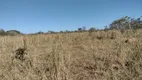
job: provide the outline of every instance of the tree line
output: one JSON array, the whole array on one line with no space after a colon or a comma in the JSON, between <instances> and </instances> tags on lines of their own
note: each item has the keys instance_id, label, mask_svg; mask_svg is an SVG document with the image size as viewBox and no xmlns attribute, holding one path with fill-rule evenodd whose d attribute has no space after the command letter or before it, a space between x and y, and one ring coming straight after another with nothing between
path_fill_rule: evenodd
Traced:
<instances>
[{"instance_id":1,"label":"tree line","mask_svg":"<svg viewBox=\"0 0 142 80\"><path fill-rule=\"evenodd\" d=\"M97 29L94 27L89 28L91 29L85 29L88 27L84 26L83 27L76 29L78 30L73 31L69 31L69 30L57 32L51 31L50 30L47 32L46 33L41 31L40 31L32 34L44 34L48 33L46 34L55 33L64 33L79 32L92 32L102 30L115 30L113 29L117 30L121 30L122 32L129 29L131 30L140 29L142 28L142 19L141 21L142 16L137 18L127 17L129 16L125 16L121 18L113 21L110 25L104 27L104 29ZM2 29L0 29L0 35L21 35L22 33L21 32L17 30L13 30L5 31Z\"/></svg>"},{"instance_id":2,"label":"tree line","mask_svg":"<svg viewBox=\"0 0 142 80\"><path fill-rule=\"evenodd\" d=\"M138 18L133 18L126 16L124 17L123 17L117 20L115 20L110 24L108 29L126 29L124 30L129 29L138 29L142 28L142 19L141 21L142 16Z\"/></svg>"}]
</instances>

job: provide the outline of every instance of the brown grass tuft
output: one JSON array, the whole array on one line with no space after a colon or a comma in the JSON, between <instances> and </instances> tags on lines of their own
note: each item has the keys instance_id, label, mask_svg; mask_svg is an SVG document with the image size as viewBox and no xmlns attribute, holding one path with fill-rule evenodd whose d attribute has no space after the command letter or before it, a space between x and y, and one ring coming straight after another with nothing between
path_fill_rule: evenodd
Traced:
<instances>
[{"instance_id":1,"label":"brown grass tuft","mask_svg":"<svg viewBox=\"0 0 142 80\"><path fill-rule=\"evenodd\" d=\"M135 38L130 38L128 39L127 40L126 38L125 43L133 43L137 42L137 39Z\"/></svg>"}]
</instances>

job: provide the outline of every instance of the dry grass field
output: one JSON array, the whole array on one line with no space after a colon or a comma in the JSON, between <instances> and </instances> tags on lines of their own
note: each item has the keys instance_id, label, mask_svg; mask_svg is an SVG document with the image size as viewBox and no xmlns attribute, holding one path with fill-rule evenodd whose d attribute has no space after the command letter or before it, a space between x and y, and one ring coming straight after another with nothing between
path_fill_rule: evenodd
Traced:
<instances>
[{"instance_id":1,"label":"dry grass field","mask_svg":"<svg viewBox=\"0 0 142 80\"><path fill-rule=\"evenodd\" d=\"M48 34L33 35L17 36L1 36L0 39L0 80L142 80L142 30L138 30L138 31L134 33L130 31L127 31L124 33L122 35L120 31L98 31L90 33L89 32L71 33ZM25 44L26 50L21 53L22 56L18 55L16 51L19 48L23 48ZM16 54L18 56L23 58L16 58Z\"/></svg>"}]
</instances>

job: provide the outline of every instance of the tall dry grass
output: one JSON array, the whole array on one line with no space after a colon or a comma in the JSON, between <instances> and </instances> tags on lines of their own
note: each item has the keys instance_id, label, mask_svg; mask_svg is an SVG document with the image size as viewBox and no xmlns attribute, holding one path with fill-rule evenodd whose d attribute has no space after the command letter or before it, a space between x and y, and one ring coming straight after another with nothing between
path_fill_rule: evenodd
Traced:
<instances>
[{"instance_id":1,"label":"tall dry grass","mask_svg":"<svg viewBox=\"0 0 142 80\"><path fill-rule=\"evenodd\" d=\"M21 47L21 48L24 47L23 38L22 39L23 36L4 36L0 37L0 80L142 80L142 43L141 39L142 35L141 36L142 31L138 29L138 31L134 33L130 31L126 32L122 34L118 31L102 31L92 32L72 33L50 34L44 35L46 34L38 35L28 35L24 36L25 40L26 40L27 51L27 55L25 55L25 60L23 61L16 59L12 59L15 55L15 50ZM130 38L136 38L138 42L130 43L125 43L125 40Z\"/></svg>"}]
</instances>

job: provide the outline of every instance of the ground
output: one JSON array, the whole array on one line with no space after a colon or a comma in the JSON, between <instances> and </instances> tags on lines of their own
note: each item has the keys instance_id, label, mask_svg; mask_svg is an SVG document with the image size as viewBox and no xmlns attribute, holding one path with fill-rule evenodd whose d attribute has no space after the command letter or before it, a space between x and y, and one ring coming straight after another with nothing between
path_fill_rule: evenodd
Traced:
<instances>
[{"instance_id":1,"label":"ground","mask_svg":"<svg viewBox=\"0 0 142 80\"><path fill-rule=\"evenodd\" d=\"M68 33L48 34L33 35L15 36L1 36L0 39L0 80L142 80L142 34L142 30L138 30L133 32L131 31L125 31L125 33L121 33L120 31L106 31L84 32ZM16 53L15 51L19 48L23 48L24 47L24 43L24 39L26 44L26 53L28 53L24 55L24 60L17 59L14 57ZM126 43L125 41L132 38L135 38L136 40L132 42Z\"/></svg>"}]
</instances>

